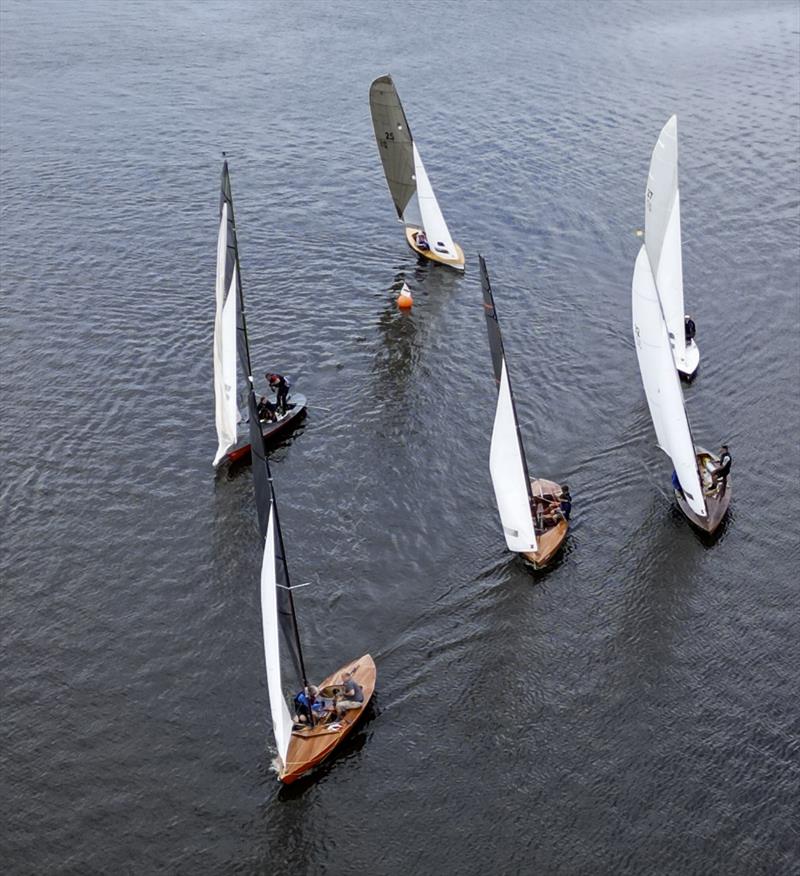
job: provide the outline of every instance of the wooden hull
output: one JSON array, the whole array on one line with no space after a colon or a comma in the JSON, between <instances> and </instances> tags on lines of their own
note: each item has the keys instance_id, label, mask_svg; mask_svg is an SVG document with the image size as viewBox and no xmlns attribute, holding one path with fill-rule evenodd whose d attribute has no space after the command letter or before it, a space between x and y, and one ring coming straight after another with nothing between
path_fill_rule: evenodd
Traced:
<instances>
[{"instance_id":1,"label":"wooden hull","mask_svg":"<svg viewBox=\"0 0 800 876\"><path fill-rule=\"evenodd\" d=\"M463 271L465 262L463 251L459 245L454 243L457 253L457 258L450 259L439 254L430 249L421 249L416 245L415 236L420 229L410 226L406 226L405 231L407 243L417 254L439 264L445 265L459 271Z\"/></svg>"},{"instance_id":2,"label":"wooden hull","mask_svg":"<svg viewBox=\"0 0 800 876\"><path fill-rule=\"evenodd\" d=\"M278 778L286 785L294 782L329 756L334 750L352 730L365 711L374 693L376 682L376 666L371 656L367 654L339 669L323 681L319 686L322 695L330 695L341 686L343 672L350 670L355 680L363 687L364 701L360 708L348 711L340 721L294 731L287 752L286 763Z\"/></svg>"},{"instance_id":3,"label":"wooden hull","mask_svg":"<svg viewBox=\"0 0 800 876\"><path fill-rule=\"evenodd\" d=\"M277 421L271 422L262 421L261 428L265 446L282 437L298 424L305 415L306 411L306 397L298 393L294 393L289 396L290 408L286 415ZM228 462L235 463L250 457L251 444L244 438L229 452L226 458Z\"/></svg>"},{"instance_id":4,"label":"wooden hull","mask_svg":"<svg viewBox=\"0 0 800 876\"><path fill-rule=\"evenodd\" d=\"M718 462L717 458L704 448L696 447L701 473L705 471L703 476L704 498L706 504L707 516L703 518L695 514L686 501L682 493L674 489L676 501L682 512L693 525L705 533L712 534L718 529L727 512L732 495L732 488L730 475L725 479L724 484L712 490L710 486L710 478L708 474L707 461Z\"/></svg>"},{"instance_id":5,"label":"wooden hull","mask_svg":"<svg viewBox=\"0 0 800 876\"><path fill-rule=\"evenodd\" d=\"M538 549L534 552L523 552L522 556L532 564L536 570L546 567L550 563L565 541L569 527L569 522L562 518L558 523L537 534ZM531 485L534 496L541 496L546 494L555 495L560 494L561 485L548 479L531 479Z\"/></svg>"}]
</instances>

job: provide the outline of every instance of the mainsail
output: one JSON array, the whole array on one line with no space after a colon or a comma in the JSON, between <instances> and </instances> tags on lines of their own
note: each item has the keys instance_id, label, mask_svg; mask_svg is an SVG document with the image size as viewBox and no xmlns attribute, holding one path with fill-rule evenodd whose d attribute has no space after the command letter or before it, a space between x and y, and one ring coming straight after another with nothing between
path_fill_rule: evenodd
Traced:
<instances>
[{"instance_id":1,"label":"mainsail","mask_svg":"<svg viewBox=\"0 0 800 876\"><path fill-rule=\"evenodd\" d=\"M663 128L652 153L645 202L645 245L656 287L661 301L677 367L685 371L690 370L686 357L680 215L680 199L678 183L678 160L677 119L674 114Z\"/></svg>"},{"instance_id":2,"label":"mainsail","mask_svg":"<svg viewBox=\"0 0 800 876\"><path fill-rule=\"evenodd\" d=\"M408 123L391 76L386 75L377 78L370 87L370 106L375 134L386 178L399 218L407 224L411 224L406 217L406 212L412 197L416 202L416 186L413 150L413 140ZM413 209L414 218L418 218L418 209Z\"/></svg>"},{"instance_id":3,"label":"mainsail","mask_svg":"<svg viewBox=\"0 0 800 876\"><path fill-rule=\"evenodd\" d=\"M538 550L531 509L532 496L528 469L518 424L513 396L505 358L501 334L490 283L484 259L479 255L481 279L487 327L495 377L498 387L498 398L490 449L490 471L499 512L508 548L516 552L533 551Z\"/></svg>"},{"instance_id":4,"label":"mainsail","mask_svg":"<svg viewBox=\"0 0 800 876\"><path fill-rule=\"evenodd\" d=\"M683 395L664 316L645 244L636 258L632 286L632 306L634 338L641 376L659 446L671 459L688 504L698 516L705 517L707 513L698 471L694 445L685 409Z\"/></svg>"},{"instance_id":5,"label":"mainsail","mask_svg":"<svg viewBox=\"0 0 800 876\"><path fill-rule=\"evenodd\" d=\"M237 427L243 418L239 410L247 406L248 377L251 371L239 261L238 247L228 164L224 160L221 179L220 202L220 220L218 238L216 274L216 309L213 350L215 398L215 417L219 447L212 464L216 467L237 442ZM237 376L237 358L242 378Z\"/></svg>"},{"instance_id":6,"label":"mainsail","mask_svg":"<svg viewBox=\"0 0 800 876\"><path fill-rule=\"evenodd\" d=\"M372 84L370 90L370 106L375 134L387 182L400 220L407 226L424 229L431 250L449 259L458 259L458 253L449 232L413 138L396 89L391 76L386 75L377 78Z\"/></svg>"},{"instance_id":7,"label":"mainsail","mask_svg":"<svg viewBox=\"0 0 800 876\"><path fill-rule=\"evenodd\" d=\"M294 692L307 685L287 565L269 465L264 451L257 413L255 393L251 386L249 394L249 416L253 479L261 535L264 542L264 550L261 574L261 609L267 683L273 729L279 756L284 767L292 730L292 722L284 691Z\"/></svg>"}]
</instances>

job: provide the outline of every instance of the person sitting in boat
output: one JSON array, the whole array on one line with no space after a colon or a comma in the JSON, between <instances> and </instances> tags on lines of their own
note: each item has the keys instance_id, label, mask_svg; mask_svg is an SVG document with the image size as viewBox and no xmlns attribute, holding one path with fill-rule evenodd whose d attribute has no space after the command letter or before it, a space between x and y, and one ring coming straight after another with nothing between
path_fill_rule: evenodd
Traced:
<instances>
[{"instance_id":1,"label":"person sitting in boat","mask_svg":"<svg viewBox=\"0 0 800 876\"><path fill-rule=\"evenodd\" d=\"M538 531L543 531L547 528L556 525L561 519L560 499L552 494L534 495L533 502L533 512L535 527Z\"/></svg>"},{"instance_id":2,"label":"person sitting in boat","mask_svg":"<svg viewBox=\"0 0 800 876\"><path fill-rule=\"evenodd\" d=\"M269 400L262 396L259 400L257 408L258 417L262 421L271 422L276 419L275 406Z\"/></svg>"},{"instance_id":3,"label":"person sitting in boat","mask_svg":"<svg viewBox=\"0 0 800 876\"><path fill-rule=\"evenodd\" d=\"M694 340L696 332L696 327L695 323L690 315L685 315L685 341L688 346Z\"/></svg>"},{"instance_id":4,"label":"person sitting in boat","mask_svg":"<svg viewBox=\"0 0 800 876\"><path fill-rule=\"evenodd\" d=\"M336 707L337 713L340 717L348 710L361 708L364 700L363 688L354 678L351 672L347 671L343 673L342 690L342 698L336 702Z\"/></svg>"},{"instance_id":5,"label":"person sitting in boat","mask_svg":"<svg viewBox=\"0 0 800 876\"><path fill-rule=\"evenodd\" d=\"M295 724L306 724L311 723L311 718L313 713L314 699L314 687L310 686L307 690L306 687L294 696L295 713L293 720Z\"/></svg>"},{"instance_id":6,"label":"person sitting in boat","mask_svg":"<svg viewBox=\"0 0 800 876\"><path fill-rule=\"evenodd\" d=\"M723 444L719 453L719 461L711 475L712 479L712 486L717 487L722 481L722 492L726 489L727 480L732 464L732 459L727 444Z\"/></svg>"},{"instance_id":7,"label":"person sitting in boat","mask_svg":"<svg viewBox=\"0 0 800 876\"><path fill-rule=\"evenodd\" d=\"M289 389L289 383L284 376L276 373L266 373L265 377L271 390L276 393L276 406L278 415L282 415L286 413Z\"/></svg>"},{"instance_id":8,"label":"person sitting in boat","mask_svg":"<svg viewBox=\"0 0 800 876\"><path fill-rule=\"evenodd\" d=\"M676 492L682 494L683 492L682 487L679 480L676 470L673 469L671 480L673 488Z\"/></svg>"},{"instance_id":9,"label":"person sitting in boat","mask_svg":"<svg viewBox=\"0 0 800 876\"><path fill-rule=\"evenodd\" d=\"M333 701L320 696L319 688L313 684L298 693L294 698L296 713L293 719L295 724L306 724L313 723L311 719L320 720L333 710Z\"/></svg>"},{"instance_id":10,"label":"person sitting in boat","mask_svg":"<svg viewBox=\"0 0 800 876\"><path fill-rule=\"evenodd\" d=\"M415 240L418 248L424 250L429 250L430 248L424 229L417 232Z\"/></svg>"},{"instance_id":11,"label":"person sitting in boat","mask_svg":"<svg viewBox=\"0 0 800 876\"><path fill-rule=\"evenodd\" d=\"M571 496L569 489L568 484L563 484L561 488L559 508L564 520L569 520L572 505Z\"/></svg>"}]
</instances>

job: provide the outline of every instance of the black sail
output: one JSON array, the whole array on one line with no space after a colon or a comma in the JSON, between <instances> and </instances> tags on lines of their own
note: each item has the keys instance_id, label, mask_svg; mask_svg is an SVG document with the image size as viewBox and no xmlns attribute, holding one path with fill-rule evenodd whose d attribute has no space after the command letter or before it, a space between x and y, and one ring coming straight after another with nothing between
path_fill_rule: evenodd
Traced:
<instances>
[{"instance_id":1,"label":"black sail","mask_svg":"<svg viewBox=\"0 0 800 876\"><path fill-rule=\"evenodd\" d=\"M516 430L528 494L532 497L529 472L517 414L513 391L504 352L503 342L487 268L483 256L479 255L480 272L483 296L483 304L496 384L499 391L504 363L506 367L506 374Z\"/></svg>"}]
</instances>

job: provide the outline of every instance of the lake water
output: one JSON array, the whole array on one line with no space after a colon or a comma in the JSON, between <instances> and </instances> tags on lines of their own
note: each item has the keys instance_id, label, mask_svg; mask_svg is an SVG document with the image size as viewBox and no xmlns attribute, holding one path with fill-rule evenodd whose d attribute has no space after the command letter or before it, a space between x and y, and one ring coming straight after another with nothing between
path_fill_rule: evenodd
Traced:
<instances>
[{"instance_id":1,"label":"lake water","mask_svg":"<svg viewBox=\"0 0 800 876\"><path fill-rule=\"evenodd\" d=\"M0 62L2 401L2 871L9 874L216 873L790 874L798 872L800 634L798 627L800 192L800 7L794 2L423 3L79 2L2 0ZM229 155L254 367L288 372L311 403L306 425L272 459L293 579L313 584L297 594L307 662L314 679L369 650L379 666L373 716L311 781L281 790L273 771L258 599L260 548L249 468L215 478L211 348L220 151ZM630 333L630 286L649 158L662 124L678 112L686 304L697 323L702 369L685 396L696 440L715 449L727 438L734 456L732 509L720 539L705 544L667 497L671 464L656 447ZM531 471L571 484L574 522L564 553L549 572L537 575L505 549L488 475L488 447L495 397L477 270L477 252L488 258ZM464 276L418 262L404 242L382 174L367 103L370 81L391 71L451 231L468 256ZM404 278L415 292L414 311L402 315L393 302Z\"/></svg>"}]
</instances>

